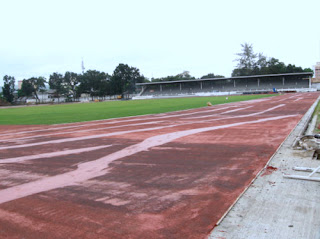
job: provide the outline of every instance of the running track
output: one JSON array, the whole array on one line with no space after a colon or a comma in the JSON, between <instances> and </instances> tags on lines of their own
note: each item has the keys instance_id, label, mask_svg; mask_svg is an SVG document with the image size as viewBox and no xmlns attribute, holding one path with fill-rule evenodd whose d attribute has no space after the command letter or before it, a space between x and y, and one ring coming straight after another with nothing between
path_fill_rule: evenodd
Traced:
<instances>
[{"instance_id":1,"label":"running track","mask_svg":"<svg viewBox=\"0 0 320 239\"><path fill-rule=\"evenodd\" d=\"M191 238L206 238L217 222L261 170L275 151L318 97L319 93L300 93L189 110L162 114L78 123L46 126L0 126L0 238Z\"/></svg>"}]
</instances>

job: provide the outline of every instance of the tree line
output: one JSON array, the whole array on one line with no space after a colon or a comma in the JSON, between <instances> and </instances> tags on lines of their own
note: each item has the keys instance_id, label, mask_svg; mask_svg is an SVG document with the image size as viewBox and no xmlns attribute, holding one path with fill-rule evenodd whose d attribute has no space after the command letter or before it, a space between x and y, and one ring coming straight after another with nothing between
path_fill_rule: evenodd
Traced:
<instances>
[{"instance_id":1,"label":"tree line","mask_svg":"<svg viewBox=\"0 0 320 239\"><path fill-rule=\"evenodd\" d=\"M174 76L170 76L158 78L151 78L151 82L155 82L170 81L190 80L192 80L197 79L193 76L191 76L189 71L185 71L181 73ZM224 76L222 75L215 75L214 73L210 73L201 77L200 79L215 78L224 78Z\"/></svg>"},{"instance_id":2,"label":"tree line","mask_svg":"<svg viewBox=\"0 0 320 239\"><path fill-rule=\"evenodd\" d=\"M232 73L232 77L241 76L259 75L274 74L290 73L309 72L313 72L312 68L306 68L298 67L293 64L289 64L287 65L279 60L273 57L268 58L262 53L257 53L259 54L254 53L252 44L245 43L241 44L242 52L235 54L239 57L235 60L238 64Z\"/></svg>"},{"instance_id":3,"label":"tree line","mask_svg":"<svg viewBox=\"0 0 320 239\"><path fill-rule=\"evenodd\" d=\"M135 67L131 67L126 64L119 64L111 76L107 73L95 70L89 70L81 74L67 71L64 75L56 72L51 74L48 80L44 77L32 77L28 79L23 79L21 87L17 93L17 98L26 97L35 97L36 101L40 102L38 92L42 93L46 92L46 84L48 84L50 89L53 90L53 97L57 98L64 97L69 101L74 101L82 95L80 94L87 94L94 98L95 96L102 97L112 95L121 95L122 97L126 94L131 94L136 93L136 83L141 83L148 80L140 73L139 69ZM8 102L13 103L15 99L15 77L5 75L3 79L4 85L2 88L2 98Z\"/></svg>"},{"instance_id":4,"label":"tree line","mask_svg":"<svg viewBox=\"0 0 320 239\"><path fill-rule=\"evenodd\" d=\"M40 102L38 92L45 93L47 83L53 92L53 96L58 99L63 96L69 101L76 101L82 94L86 94L92 97L102 97L114 95L121 95L122 97L126 94L132 94L136 93L136 83L141 83L150 81L140 73L139 69L135 67L131 67L126 64L119 64L115 69L111 76L107 73L95 70L89 70L81 74L67 71L64 75L56 72L51 74L48 80L43 77L32 77L28 79L23 79L21 89L18 90L17 98L34 96L37 102ZM252 44L245 43L241 45L241 52L236 54L239 57L235 59L237 66L232 72L232 77L241 76L273 74L288 73L309 72L314 72L309 68L304 68L289 64L288 65L273 57L269 58L261 53L254 53ZM10 103L14 102L15 98L15 77L5 75L3 79L4 85L2 88L2 96L0 93L0 100L4 100ZM158 78L150 78L152 82L171 81L190 80L197 79L193 76L191 76L188 70L174 76L169 76ZM215 78L224 78L224 75L217 75L210 73L201 77L200 79Z\"/></svg>"}]
</instances>

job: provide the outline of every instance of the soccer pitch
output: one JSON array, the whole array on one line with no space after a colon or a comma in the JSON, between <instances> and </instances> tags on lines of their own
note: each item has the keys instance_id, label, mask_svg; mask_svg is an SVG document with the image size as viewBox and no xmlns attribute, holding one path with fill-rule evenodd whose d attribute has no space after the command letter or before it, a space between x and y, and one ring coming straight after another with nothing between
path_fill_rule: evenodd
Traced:
<instances>
[{"instance_id":1,"label":"soccer pitch","mask_svg":"<svg viewBox=\"0 0 320 239\"><path fill-rule=\"evenodd\" d=\"M208 97L173 98L165 99L132 100L128 101L112 101L89 103L78 103L54 105L31 106L6 108L0 108L0 125L23 125L56 124L87 121L106 119L140 115L160 113L203 107L210 101L212 105L249 100L273 96L274 94L269 95L244 95L230 96Z\"/></svg>"}]
</instances>

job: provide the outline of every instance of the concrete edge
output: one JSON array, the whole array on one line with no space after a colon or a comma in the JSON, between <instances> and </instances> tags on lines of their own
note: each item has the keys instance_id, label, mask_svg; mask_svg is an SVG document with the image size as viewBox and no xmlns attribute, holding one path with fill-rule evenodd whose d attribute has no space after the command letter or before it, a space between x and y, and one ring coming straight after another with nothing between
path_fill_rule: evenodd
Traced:
<instances>
[{"instance_id":1,"label":"concrete edge","mask_svg":"<svg viewBox=\"0 0 320 239\"><path fill-rule=\"evenodd\" d=\"M248 185L228 209L219 220L214 227L218 226L228 214L244 194L256 180L264 171L277 153L285 142L293 133L298 126L299 124L303 123L303 125L302 130L299 131L297 135L293 145L297 142L297 137L302 135L306 130L311 119L313 113L316 107L320 100L320 95L317 99L305 114L291 131L284 140L279 146L272 156L270 158L264 167L259 171L255 177ZM210 231L209 236L213 232L214 228Z\"/></svg>"}]
</instances>

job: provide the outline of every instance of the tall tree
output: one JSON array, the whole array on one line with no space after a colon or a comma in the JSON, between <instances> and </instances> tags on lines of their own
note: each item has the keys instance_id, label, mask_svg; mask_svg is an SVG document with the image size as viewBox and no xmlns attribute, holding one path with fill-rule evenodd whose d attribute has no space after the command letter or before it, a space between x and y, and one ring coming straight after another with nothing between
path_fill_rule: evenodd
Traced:
<instances>
[{"instance_id":1,"label":"tall tree","mask_svg":"<svg viewBox=\"0 0 320 239\"><path fill-rule=\"evenodd\" d=\"M79 77L80 84L77 88L77 90L78 94L85 93L90 94L91 97L97 96L101 97L106 96L109 92L109 88L108 90L110 76L106 73L94 70L89 70Z\"/></svg>"},{"instance_id":2,"label":"tall tree","mask_svg":"<svg viewBox=\"0 0 320 239\"><path fill-rule=\"evenodd\" d=\"M242 76L255 75L276 74L286 73L307 72L311 72L313 71L309 68L304 69L291 64L287 65L274 57L268 58L261 53L257 54L254 53L252 45L246 44L241 44L242 48L242 52L237 54L239 58L235 60L238 62L237 67L232 71L232 76Z\"/></svg>"},{"instance_id":3,"label":"tall tree","mask_svg":"<svg viewBox=\"0 0 320 239\"><path fill-rule=\"evenodd\" d=\"M267 74L273 74L290 73L294 73L292 72L287 72L286 70L286 66L282 61L281 63L278 59L271 57L268 61L268 65Z\"/></svg>"},{"instance_id":4,"label":"tall tree","mask_svg":"<svg viewBox=\"0 0 320 239\"><path fill-rule=\"evenodd\" d=\"M73 98L74 102L77 96L76 89L77 91L77 86L78 86L80 82L80 78L78 74L73 72L69 72L67 71L64 76L64 81L65 87L66 87L69 94L69 95Z\"/></svg>"},{"instance_id":5,"label":"tall tree","mask_svg":"<svg viewBox=\"0 0 320 239\"><path fill-rule=\"evenodd\" d=\"M255 64L255 60L257 56L258 55L254 53L252 44L244 43L245 44L241 44L242 50L242 52L235 54L240 57L239 58L235 60L238 62L236 70L232 74L233 76L242 75L251 75L253 70L254 70Z\"/></svg>"},{"instance_id":6,"label":"tall tree","mask_svg":"<svg viewBox=\"0 0 320 239\"><path fill-rule=\"evenodd\" d=\"M126 64L119 64L114 71L110 83L112 88L114 92L112 93L122 95L127 94L134 93L136 89L135 86L136 83L141 83L145 81L145 76L141 75L139 69L134 67L130 67Z\"/></svg>"},{"instance_id":7,"label":"tall tree","mask_svg":"<svg viewBox=\"0 0 320 239\"><path fill-rule=\"evenodd\" d=\"M31 82L29 80L25 79L22 82L21 88L22 89L18 90L18 95L19 99L21 97L31 97L33 94L33 86Z\"/></svg>"},{"instance_id":8,"label":"tall tree","mask_svg":"<svg viewBox=\"0 0 320 239\"><path fill-rule=\"evenodd\" d=\"M67 90L68 91L64 83L64 77L59 73L54 73L50 75L49 80L49 85L50 89L54 89L55 91L55 95L58 99L58 102L61 96L67 94Z\"/></svg>"},{"instance_id":9,"label":"tall tree","mask_svg":"<svg viewBox=\"0 0 320 239\"><path fill-rule=\"evenodd\" d=\"M183 72L177 75L176 76L177 79L180 80L191 80L196 78L192 76L191 76L189 71L183 71Z\"/></svg>"},{"instance_id":10,"label":"tall tree","mask_svg":"<svg viewBox=\"0 0 320 239\"><path fill-rule=\"evenodd\" d=\"M34 96L35 96L37 102L40 102L40 100L38 96L38 93L40 90L45 88L46 79L43 77L33 77L29 79L28 79L32 86Z\"/></svg>"},{"instance_id":11,"label":"tall tree","mask_svg":"<svg viewBox=\"0 0 320 239\"><path fill-rule=\"evenodd\" d=\"M14 99L15 83L15 78L11 76L5 75L3 79L4 85L2 88L2 92L3 96L7 102L12 103Z\"/></svg>"},{"instance_id":12,"label":"tall tree","mask_svg":"<svg viewBox=\"0 0 320 239\"><path fill-rule=\"evenodd\" d=\"M254 64L254 69L252 71L252 75L259 75L268 74L268 61L266 56L265 56L261 53L258 54L258 58L257 60Z\"/></svg>"}]
</instances>

